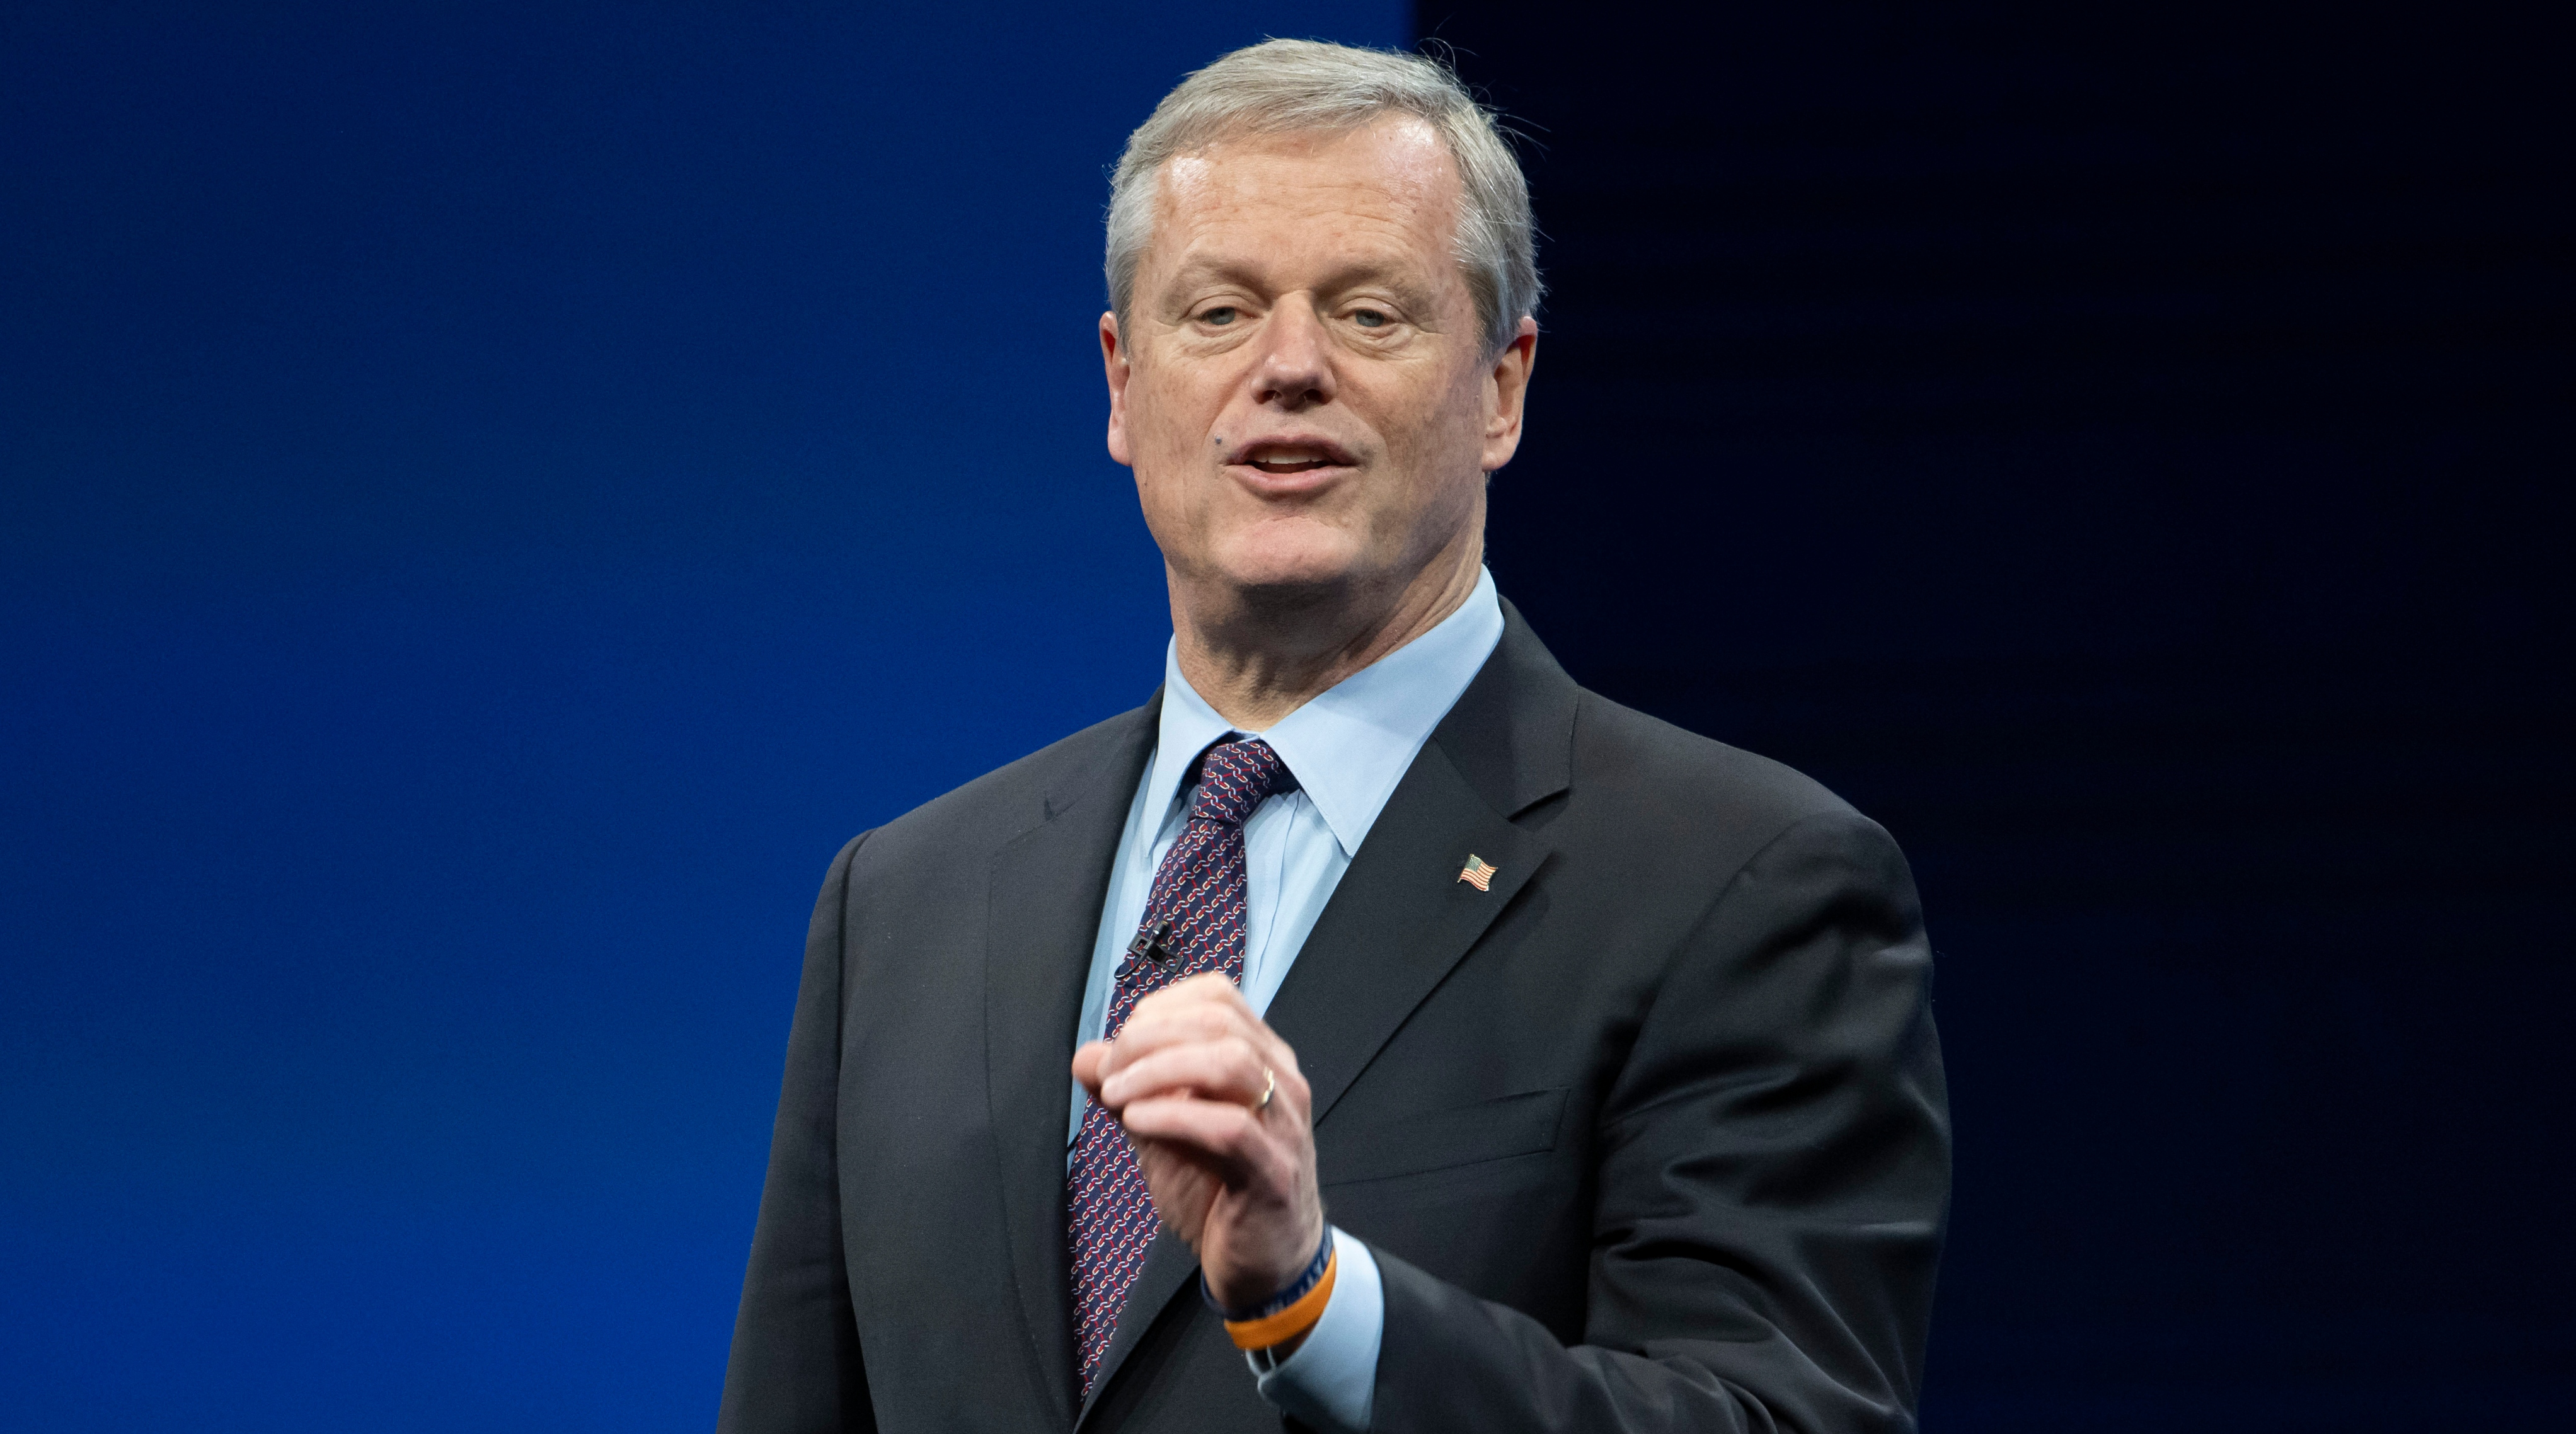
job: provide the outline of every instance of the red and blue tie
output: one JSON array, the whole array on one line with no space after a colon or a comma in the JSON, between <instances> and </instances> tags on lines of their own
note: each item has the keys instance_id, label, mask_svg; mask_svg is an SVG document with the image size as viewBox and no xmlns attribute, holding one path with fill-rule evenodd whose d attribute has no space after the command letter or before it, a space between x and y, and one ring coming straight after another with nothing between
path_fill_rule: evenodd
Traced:
<instances>
[{"instance_id":1,"label":"red and blue tie","mask_svg":"<svg viewBox=\"0 0 2576 1434\"><path fill-rule=\"evenodd\" d=\"M1204 755L1186 827L1157 869L1139 930L1118 970L1104 1025L1103 1038L1114 1038L1142 997L1191 975L1219 969L1239 985L1244 972L1246 906L1245 820L1266 798L1297 786L1279 757L1262 740L1247 739L1211 747ZM1086 1106L1067 1174L1075 1333L1082 1393L1087 1396L1158 1222L1134 1152L1115 1118L1094 1102Z\"/></svg>"}]
</instances>

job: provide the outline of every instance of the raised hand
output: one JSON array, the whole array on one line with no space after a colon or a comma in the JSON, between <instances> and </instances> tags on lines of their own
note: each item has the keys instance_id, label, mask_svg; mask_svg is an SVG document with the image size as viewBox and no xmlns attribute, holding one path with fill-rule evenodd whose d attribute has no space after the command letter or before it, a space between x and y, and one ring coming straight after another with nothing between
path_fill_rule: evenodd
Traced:
<instances>
[{"instance_id":1,"label":"raised hand","mask_svg":"<svg viewBox=\"0 0 2576 1434\"><path fill-rule=\"evenodd\" d=\"M1119 1120L1132 1143L1158 1215L1193 1248L1214 1297L1229 1308L1255 1306L1300 1276L1323 1239L1324 1223L1311 1129L1311 1095L1292 1050L1253 1013L1226 976L1211 971L1176 983L1141 1000L1114 1040L1088 1043L1074 1055L1073 1074Z\"/></svg>"}]
</instances>

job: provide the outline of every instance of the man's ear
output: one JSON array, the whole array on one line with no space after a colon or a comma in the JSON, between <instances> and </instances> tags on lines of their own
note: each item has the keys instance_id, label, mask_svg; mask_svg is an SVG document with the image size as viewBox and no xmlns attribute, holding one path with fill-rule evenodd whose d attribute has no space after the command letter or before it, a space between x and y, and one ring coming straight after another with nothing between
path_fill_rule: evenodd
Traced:
<instances>
[{"instance_id":1,"label":"man's ear","mask_svg":"<svg viewBox=\"0 0 2576 1434\"><path fill-rule=\"evenodd\" d=\"M1506 465L1514 455L1521 437L1528 383L1534 369L1537 328L1534 318L1524 316L1513 339L1496 357L1487 376L1488 413L1485 425L1482 466L1488 474Z\"/></svg>"},{"instance_id":2,"label":"man's ear","mask_svg":"<svg viewBox=\"0 0 2576 1434\"><path fill-rule=\"evenodd\" d=\"M1121 465L1133 466L1125 429L1127 388L1132 370L1129 356L1122 343L1117 317L1114 312L1105 312L1100 316L1099 333L1110 400L1110 409L1107 432L1107 445L1110 456Z\"/></svg>"}]
</instances>

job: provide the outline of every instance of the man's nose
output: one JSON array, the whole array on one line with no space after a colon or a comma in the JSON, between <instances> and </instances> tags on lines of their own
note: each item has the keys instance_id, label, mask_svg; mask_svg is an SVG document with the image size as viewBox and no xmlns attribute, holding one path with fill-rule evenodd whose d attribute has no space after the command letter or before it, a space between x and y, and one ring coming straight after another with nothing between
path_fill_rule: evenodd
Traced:
<instances>
[{"instance_id":1,"label":"man's nose","mask_svg":"<svg viewBox=\"0 0 2576 1434\"><path fill-rule=\"evenodd\" d=\"M1274 307L1264 338L1265 351L1258 377L1257 401L1294 410L1330 401L1336 391L1325 320L1302 297L1291 296Z\"/></svg>"}]
</instances>

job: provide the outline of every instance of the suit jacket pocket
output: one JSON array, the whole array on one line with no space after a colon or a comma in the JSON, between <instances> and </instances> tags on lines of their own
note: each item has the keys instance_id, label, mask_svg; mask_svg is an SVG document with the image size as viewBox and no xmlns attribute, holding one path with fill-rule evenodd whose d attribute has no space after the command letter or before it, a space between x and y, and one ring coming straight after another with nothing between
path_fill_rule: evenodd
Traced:
<instances>
[{"instance_id":1,"label":"suit jacket pocket","mask_svg":"<svg viewBox=\"0 0 2576 1434\"><path fill-rule=\"evenodd\" d=\"M1511 1095L1480 1103L1374 1123L1344 1131L1318 1132L1321 1183L1326 1187L1426 1172L1553 1149L1566 1086Z\"/></svg>"}]
</instances>

